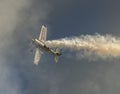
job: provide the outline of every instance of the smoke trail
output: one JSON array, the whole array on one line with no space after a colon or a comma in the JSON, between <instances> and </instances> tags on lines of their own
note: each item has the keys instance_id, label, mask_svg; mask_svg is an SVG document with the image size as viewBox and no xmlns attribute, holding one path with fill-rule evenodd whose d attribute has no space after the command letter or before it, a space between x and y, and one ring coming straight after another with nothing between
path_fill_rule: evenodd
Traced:
<instances>
[{"instance_id":1,"label":"smoke trail","mask_svg":"<svg viewBox=\"0 0 120 94\"><path fill-rule=\"evenodd\" d=\"M110 35L103 36L98 34L94 35L85 35L87 36L82 35L78 37L66 38L61 39L57 40L47 41L47 44L51 47L56 47L54 48L58 47L68 49L80 51L80 50L89 51L96 53L96 54L104 56L104 55L107 56L107 55L110 56L120 56L120 38L117 38Z\"/></svg>"}]
</instances>

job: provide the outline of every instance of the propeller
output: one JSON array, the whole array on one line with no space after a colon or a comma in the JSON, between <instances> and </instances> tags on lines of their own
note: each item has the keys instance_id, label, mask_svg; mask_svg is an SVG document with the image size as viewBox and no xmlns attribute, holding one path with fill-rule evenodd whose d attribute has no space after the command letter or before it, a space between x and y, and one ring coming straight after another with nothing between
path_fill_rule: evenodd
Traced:
<instances>
[{"instance_id":1,"label":"propeller","mask_svg":"<svg viewBox=\"0 0 120 94\"><path fill-rule=\"evenodd\" d=\"M32 43L34 43L34 39L30 38L32 39L29 44L29 50L28 48L29 52L34 52L35 48L36 48L34 44Z\"/></svg>"}]
</instances>

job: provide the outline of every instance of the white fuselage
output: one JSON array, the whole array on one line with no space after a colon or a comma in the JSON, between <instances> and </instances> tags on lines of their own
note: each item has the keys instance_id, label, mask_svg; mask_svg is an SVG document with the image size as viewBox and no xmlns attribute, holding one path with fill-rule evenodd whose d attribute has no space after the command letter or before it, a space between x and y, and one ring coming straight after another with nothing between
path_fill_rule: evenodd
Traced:
<instances>
[{"instance_id":1,"label":"white fuselage","mask_svg":"<svg viewBox=\"0 0 120 94\"><path fill-rule=\"evenodd\" d=\"M35 39L33 40L35 45L36 45L36 47L40 49L40 51L44 52L48 52L53 55L58 55L58 56L62 54L57 52L56 52L48 47L49 46L46 46L45 42L41 40Z\"/></svg>"},{"instance_id":2,"label":"white fuselage","mask_svg":"<svg viewBox=\"0 0 120 94\"><path fill-rule=\"evenodd\" d=\"M36 46L38 48L42 51L50 52L51 54L51 49L45 45L47 44L43 43L45 42L37 39L34 39L34 43Z\"/></svg>"}]
</instances>

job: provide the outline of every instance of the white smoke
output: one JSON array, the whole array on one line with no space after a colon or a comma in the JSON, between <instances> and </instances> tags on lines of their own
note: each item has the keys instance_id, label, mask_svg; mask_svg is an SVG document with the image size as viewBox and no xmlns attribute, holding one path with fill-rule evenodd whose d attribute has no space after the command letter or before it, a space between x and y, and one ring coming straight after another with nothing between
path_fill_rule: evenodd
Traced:
<instances>
[{"instance_id":1,"label":"white smoke","mask_svg":"<svg viewBox=\"0 0 120 94\"><path fill-rule=\"evenodd\" d=\"M79 51L83 50L83 51L87 52L91 52L95 53L99 55L110 56L120 56L120 38L117 38L110 35L103 36L98 34L94 35L85 35L87 36L81 35L80 37L64 38L59 40L55 40L47 41L48 46L53 47L63 48L68 49Z\"/></svg>"}]
</instances>

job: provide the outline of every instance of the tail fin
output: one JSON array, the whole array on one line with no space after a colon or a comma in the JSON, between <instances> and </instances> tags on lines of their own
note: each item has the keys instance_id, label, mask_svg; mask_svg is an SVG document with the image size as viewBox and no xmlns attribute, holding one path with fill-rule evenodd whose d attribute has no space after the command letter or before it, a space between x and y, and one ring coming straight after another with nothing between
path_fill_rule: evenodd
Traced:
<instances>
[{"instance_id":1,"label":"tail fin","mask_svg":"<svg viewBox=\"0 0 120 94\"><path fill-rule=\"evenodd\" d=\"M58 48L56 48L56 53L60 53L60 49Z\"/></svg>"},{"instance_id":2,"label":"tail fin","mask_svg":"<svg viewBox=\"0 0 120 94\"><path fill-rule=\"evenodd\" d=\"M59 58L58 54L57 56L56 54L54 60L57 64Z\"/></svg>"}]
</instances>

